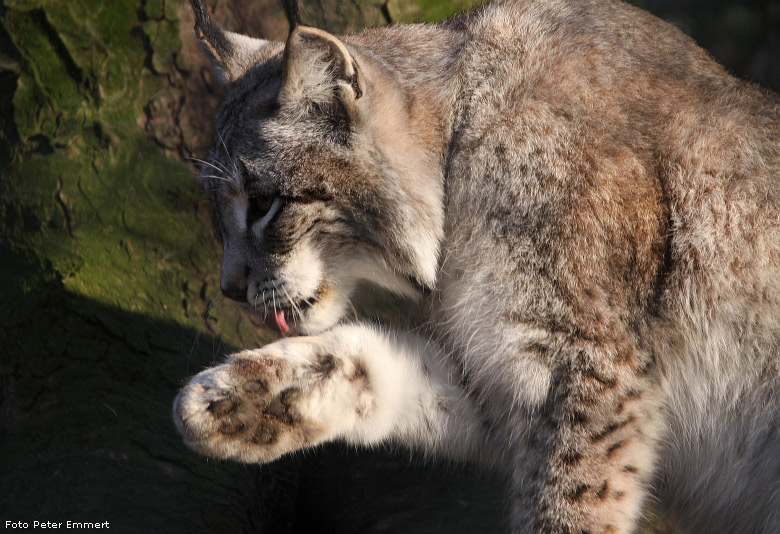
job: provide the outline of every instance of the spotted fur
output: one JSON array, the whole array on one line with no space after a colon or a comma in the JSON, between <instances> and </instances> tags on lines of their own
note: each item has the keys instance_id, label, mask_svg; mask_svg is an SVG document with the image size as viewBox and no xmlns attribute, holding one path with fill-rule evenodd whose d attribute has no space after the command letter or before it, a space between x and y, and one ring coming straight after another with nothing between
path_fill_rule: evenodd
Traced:
<instances>
[{"instance_id":1,"label":"spotted fur","mask_svg":"<svg viewBox=\"0 0 780 534\"><path fill-rule=\"evenodd\" d=\"M207 20L199 0L194 0L204 43L230 87L216 120L216 141L201 175L223 240L222 291L266 315L290 317L296 336L237 356L194 377L175 400L174 417L187 443L207 455L253 462L267 462L289 451L335 439L361 444L393 441L432 452L496 465L511 473L511 526L515 533L631 533L650 494L690 533L780 533L780 98L730 76L678 30L640 10L614 0L525 0L497 2L439 25L396 25L340 38L296 23L285 44L248 39L224 32ZM338 326L354 286L363 279L427 304L426 335L377 330L362 324Z\"/></svg>"}]
</instances>

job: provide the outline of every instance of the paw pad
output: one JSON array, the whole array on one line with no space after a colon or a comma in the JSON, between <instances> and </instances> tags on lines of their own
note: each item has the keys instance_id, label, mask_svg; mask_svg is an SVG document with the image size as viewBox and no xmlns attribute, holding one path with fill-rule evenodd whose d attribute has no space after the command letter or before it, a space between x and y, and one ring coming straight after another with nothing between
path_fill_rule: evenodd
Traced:
<instances>
[{"instance_id":1,"label":"paw pad","mask_svg":"<svg viewBox=\"0 0 780 534\"><path fill-rule=\"evenodd\" d=\"M207 409L213 414L217 417L221 417L229 414L233 412L238 408L238 404L230 399L226 398L210 402Z\"/></svg>"},{"instance_id":2,"label":"paw pad","mask_svg":"<svg viewBox=\"0 0 780 534\"><path fill-rule=\"evenodd\" d=\"M191 447L208 455L257 462L271 461L287 452L317 443L339 432L340 425L348 425L356 417L365 417L370 411L373 402L364 365L360 360L340 358L329 350L315 350L309 340L295 342L289 341L273 350L249 351L235 355L222 365L204 371L193 379L181 392L175 406L174 415L180 430Z\"/></svg>"},{"instance_id":3,"label":"paw pad","mask_svg":"<svg viewBox=\"0 0 780 534\"><path fill-rule=\"evenodd\" d=\"M255 393L262 392L264 393L268 391L268 389L264 382L259 379L246 381L242 386L243 390L248 393Z\"/></svg>"}]
</instances>

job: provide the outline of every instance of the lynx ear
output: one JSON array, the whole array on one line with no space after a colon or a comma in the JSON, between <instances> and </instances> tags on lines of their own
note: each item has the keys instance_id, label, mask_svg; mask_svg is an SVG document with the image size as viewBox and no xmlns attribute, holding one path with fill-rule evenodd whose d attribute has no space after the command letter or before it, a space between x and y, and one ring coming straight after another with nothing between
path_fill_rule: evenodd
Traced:
<instances>
[{"instance_id":1,"label":"lynx ear","mask_svg":"<svg viewBox=\"0 0 780 534\"><path fill-rule=\"evenodd\" d=\"M284 60L284 74L279 100L294 101L307 100L316 104L327 104L337 98L349 109L365 92L365 82L357 62L342 42L334 36L319 29L299 25L292 28L286 44Z\"/></svg>"},{"instance_id":2,"label":"lynx ear","mask_svg":"<svg viewBox=\"0 0 780 534\"><path fill-rule=\"evenodd\" d=\"M191 0L196 19L195 30L197 36L208 53L221 77L227 83L232 83L242 76L252 65L257 52L262 48L267 45L268 41L261 39L257 39L224 30L212 23L203 0Z\"/></svg>"}]
</instances>

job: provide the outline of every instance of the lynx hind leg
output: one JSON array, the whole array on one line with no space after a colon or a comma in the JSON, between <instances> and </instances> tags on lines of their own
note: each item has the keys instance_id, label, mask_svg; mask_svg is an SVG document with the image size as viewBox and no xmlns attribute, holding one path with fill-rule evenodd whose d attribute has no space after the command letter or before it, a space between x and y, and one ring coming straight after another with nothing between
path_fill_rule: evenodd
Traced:
<instances>
[{"instance_id":1,"label":"lynx hind leg","mask_svg":"<svg viewBox=\"0 0 780 534\"><path fill-rule=\"evenodd\" d=\"M559 351L568 361L560 371L550 401L540 421L543 430L531 446L533 457L520 457L514 473L516 498L513 504L513 533L628 534L635 531L650 480L653 475L657 444L663 427L653 361L648 355L632 350L598 350L583 344Z\"/></svg>"},{"instance_id":2,"label":"lynx hind leg","mask_svg":"<svg viewBox=\"0 0 780 534\"><path fill-rule=\"evenodd\" d=\"M174 404L174 419L187 444L200 453L216 457L256 463L269 462L286 453L336 438L370 410L372 399L364 365L359 359L338 356L311 338L290 338L262 348L234 354L226 363L200 372L182 389Z\"/></svg>"}]
</instances>

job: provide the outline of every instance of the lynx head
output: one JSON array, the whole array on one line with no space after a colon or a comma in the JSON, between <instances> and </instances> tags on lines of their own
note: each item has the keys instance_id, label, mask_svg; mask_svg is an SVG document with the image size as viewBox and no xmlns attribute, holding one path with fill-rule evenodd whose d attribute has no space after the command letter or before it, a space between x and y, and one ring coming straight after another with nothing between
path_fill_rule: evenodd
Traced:
<instances>
[{"instance_id":1,"label":"lynx head","mask_svg":"<svg viewBox=\"0 0 780 534\"><path fill-rule=\"evenodd\" d=\"M221 286L224 295L253 307L272 328L285 333L293 328L304 334L318 332L335 324L345 312L351 292L359 280L368 280L398 293L411 295L434 284L442 222L441 156L426 149L416 133L405 84L367 50L356 44L349 44L324 31L298 24L297 5L287 2L285 7L291 27L286 44L253 38L222 30L211 22L202 0L191 0L196 14L196 32L228 89L216 117L214 143L201 172L201 180L213 205L216 227L222 241Z\"/></svg>"}]
</instances>

